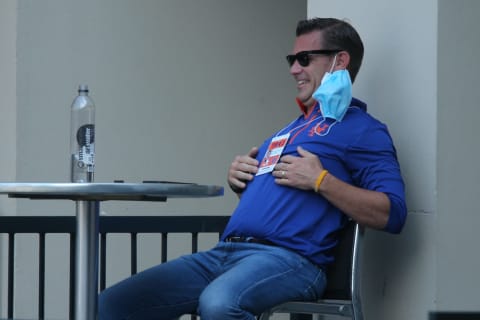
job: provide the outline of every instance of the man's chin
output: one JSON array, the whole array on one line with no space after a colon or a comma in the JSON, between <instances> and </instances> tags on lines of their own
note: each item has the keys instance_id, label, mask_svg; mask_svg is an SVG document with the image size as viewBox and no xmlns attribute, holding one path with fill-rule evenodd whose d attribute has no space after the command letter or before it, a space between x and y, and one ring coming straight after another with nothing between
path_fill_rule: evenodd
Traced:
<instances>
[{"instance_id":1,"label":"man's chin","mask_svg":"<svg viewBox=\"0 0 480 320\"><path fill-rule=\"evenodd\" d=\"M316 103L316 100L311 97L307 98L301 96L297 96L297 100L300 104L308 109Z\"/></svg>"}]
</instances>

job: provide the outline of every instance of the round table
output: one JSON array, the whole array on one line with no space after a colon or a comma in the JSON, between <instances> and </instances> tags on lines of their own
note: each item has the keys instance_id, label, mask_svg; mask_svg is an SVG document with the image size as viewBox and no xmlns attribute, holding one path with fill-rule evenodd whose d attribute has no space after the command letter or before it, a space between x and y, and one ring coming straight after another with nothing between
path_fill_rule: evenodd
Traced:
<instances>
[{"instance_id":1,"label":"round table","mask_svg":"<svg viewBox=\"0 0 480 320\"><path fill-rule=\"evenodd\" d=\"M142 183L125 183L121 182L107 183L28 183L24 182L6 183L0 183L0 194L7 194L12 198L45 199L71 200L76 202L76 213L77 225L76 229L75 272L75 320L91 320L97 318L98 264L98 238L100 202L111 200L142 201L165 201L169 198L196 198L222 196L224 191L223 187L211 185L201 185L193 183L163 182L150 181Z\"/></svg>"}]
</instances>

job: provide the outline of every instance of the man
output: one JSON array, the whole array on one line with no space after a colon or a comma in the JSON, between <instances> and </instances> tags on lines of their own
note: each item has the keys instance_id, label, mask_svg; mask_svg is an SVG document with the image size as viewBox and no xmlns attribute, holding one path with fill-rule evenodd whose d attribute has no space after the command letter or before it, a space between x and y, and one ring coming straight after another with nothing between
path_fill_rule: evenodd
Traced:
<instances>
[{"instance_id":1,"label":"man","mask_svg":"<svg viewBox=\"0 0 480 320\"><path fill-rule=\"evenodd\" d=\"M258 148L252 148L248 154L236 157L229 169L228 184L239 195L240 200L217 246L208 251L186 256L152 268L119 283L103 292L99 302L100 319L172 319L186 313L197 313L205 320L252 319L265 310L287 300L315 300L321 297L326 284L325 269L332 261L330 250L337 242L335 235L351 218L365 226L397 233L402 229L406 216L404 188L394 146L385 126L366 113L366 104L351 97L351 80L355 79L363 57L363 45L357 33L348 23L335 19L316 18L299 22L292 54L287 56L291 74L296 81L298 92L296 100L302 112L301 116L273 135Z\"/></svg>"}]
</instances>

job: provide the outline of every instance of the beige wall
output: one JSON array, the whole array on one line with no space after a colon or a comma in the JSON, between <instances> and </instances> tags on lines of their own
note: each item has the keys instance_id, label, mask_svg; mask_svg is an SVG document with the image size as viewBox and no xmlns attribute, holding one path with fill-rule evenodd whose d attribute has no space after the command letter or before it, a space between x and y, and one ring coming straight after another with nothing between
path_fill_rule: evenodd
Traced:
<instances>
[{"instance_id":1,"label":"beige wall","mask_svg":"<svg viewBox=\"0 0 480 320\"><path fill-rule=\"evenodd\" d=\"M438 236L436 240L438 248L436 282L436 296L438 308L444 310L473 310L480 311L480 301L478 292L480 287L480 256L479 243L480 211L478 207L480 192L479 182L480 178L480 143L478 139L477 123L480 118L478 77L480 70L477 54L480 50L479 20L480 12L480 2L475 0L450 1L440 0L438 10L439 39L438 44L438 136L437 170L438 188Z\"/></svg>"},{"instance_id":2,"label":"beige wall","mask_svg":"<svg viewBox=\"0 0 480 320\"><path fill-rule=\"evenodd\" d=\"M225 185L228 166L236 154L245 153L299 113L295 101L295 85L288 72L285 55L291 50L296 22L306 16L306 1L164 0L87 0L80 2L72 0L0 0L0 35L2 43L0 81L8 85L2 87L1 103L2 113L0 130L8 137L3 145L10 153L0 159L1 180L65 182L69 180L69 132L70 106L79 84L88 83L97 108L96 182L108 182L118 178L132 183L147 180L172 180ZM102 213L114 215L151 214L230 214L237 201L236 197L227 189L223 198L170 200L166 203L102 203ZM66 318L66 273L62 258L66 251L65 240L52 237L46 240L52 246L47 253L47 260L57 271L47 276L49 299L46 314L48 318ZM34 318L36 311L31 302L36 300L34 263L37 255L28 248L33 245L30 239L23 239L16 251L20 266L15 273L29 286L16 288L20 305L15 316L22 318ZM0 197L0 214L45 215L74 214L74 204L70 202L15 200ZM127 274L128 264L114 263L108 272L112 283ZM122 253L124 241L119 240L112 250ZM139 264L145 268L153 259L147 259Z\"/></svg>"},{"instance_id":3,"label":"beige wall","mask_svg":"<svg viewBox=\"0 0 480 320\"><path fill-rule=\"evenodd\" d=\"M284 58L293 41L295 21L305 15L305 7L292 2L215 0L196 1L190 0L163 1L149 0L136 1L124 0L83 1L81 5L76 1L53 0L35 1L18 1L18 86L17 90L18 142L17 180L22 181L67 181L69 172L69 109L79 83L88 83L97 108L96 181L105 182L121 179L132 183L147 180L174 180L225 185L227 167L236 154L245 152L299 112L294 103L295 89ZM235 195L227 192L226 197L204 200L172 200L167 205L108 203L103 207L107 213L124 214L134 211L145 213L229 213L236 203ZM18 202L18 213L26 214L42 210L36 202ZM52 203L43 211L54 214L72 209L72 204Z\"/></svg>"},{"instance_id":4,"label":"beige wall","mask_svg":"<svg viewBox=\"0 0 480 320\"><path fill-rule=\"evenodd\" d=\"M0 86L1 90L0 99L0 135L3 139L0 161L0 172L1 180L8 181L15 181L16 165L16 82L16 0L6 0L0 2L0 41L1 45L0 56ZM0 214L6 214L14 212L15 208L15 202L5 201L5 197L0 197Z\"/></svg>"},{"instance_id":5,"label":"beige wall","mask_svg":"<svg viewBox=\"0 0 480 320\"><path fill-rule=\"evenodd\" d=\"M16 88L16 6L16 0L0 1L0 86L1 90L0 97L0 135L2 138L2 148L0 160L0 175L3 180L15 181L16 159ZM5 197L0 197L0 214L14 214L16 210L15 202L10 201ZM6 300L7 290L6 286L0 285L0 310L6 310ZM0 236L0 261L6 261L6 244ZM6 274L0 264L0 283L6 283Z\"/></svg>"},{"instance_id":6,"label":"beige wall","mask_svg":"<svg viewBox=\"0 0 480 320\"><path fill-rule=\"evenodd\" d=\"M339 0L335 1L309 0L308 5L308 16L331 16L348 19L358 30L363 37L366 49L364 64L354 87L354 94L368 102L370 112L388 125L395 141L407 187L408 221L402 234L397 236L371 231L367 235L364 270L364 298L366 319L383 320L427 319L429 310L480 310L480 301L478 297L480 259L477 253L478 236L476 230L480 225L480 220L474 199L480 197L477 142L474 121L479 118L477 76L480 72L476 57L479 50L478 21L480 2L473 0L384 1L380 0L357 1Z\"/></svg>"}]
</instances>

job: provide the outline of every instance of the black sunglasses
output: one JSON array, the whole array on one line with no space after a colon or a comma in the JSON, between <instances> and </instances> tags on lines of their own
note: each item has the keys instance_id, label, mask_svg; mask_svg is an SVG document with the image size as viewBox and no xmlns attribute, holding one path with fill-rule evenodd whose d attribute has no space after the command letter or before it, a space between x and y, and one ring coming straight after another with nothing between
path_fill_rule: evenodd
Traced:
<instances>
[{"instance_id":1,"label":"black sunglasses","mask_svg":"<svg viewBox=\"0 0 480 320\"><path fill-rule=\"evenodd\" d=\"M294 64L295 60L297 60L302 67L307 67L310 63L310 55L315 54L331 55L339 52L343 50L335 49L327 50L329 49L325 50L317 50L301 51L294 55L287 55L286 58L290 67Z\"/></svg>"}]
</instances>

